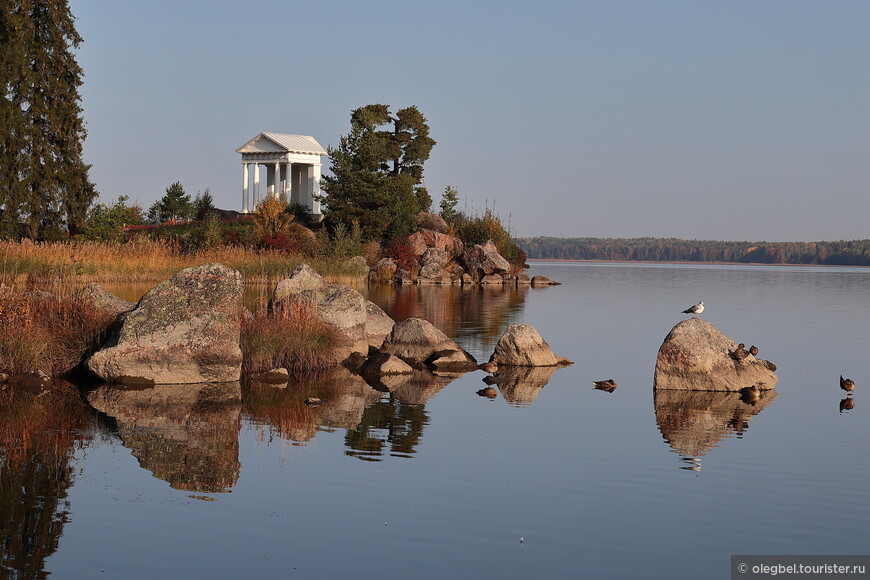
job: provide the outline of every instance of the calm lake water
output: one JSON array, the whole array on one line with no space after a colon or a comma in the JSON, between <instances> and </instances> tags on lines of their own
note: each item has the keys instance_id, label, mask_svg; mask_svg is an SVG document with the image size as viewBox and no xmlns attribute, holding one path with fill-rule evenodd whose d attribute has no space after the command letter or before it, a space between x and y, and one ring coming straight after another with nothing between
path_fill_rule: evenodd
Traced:
<instances>
[{"instance_id":1,"label":"calm lake water","mask_svg":"<svg viewBox=\"0 0 870 580\"><path fill-rule=\"evenodd\" d=\"M430 319L480 360L487 358L507 324L532 323L558 354L577 361L572 367L520 377L491 400L477 395L485 373L418 379L379 392L346 372L285 388L231 384L196 390L174 387L136 390L98 389L87 395L100 414L61 465L36 464L28 484L0 490L12 522L3 522L4 567L27 561L33 575L42 570L57 578L683 578L729 578L730 554L868 554L870 521L868 448L870 444L870 340L870 270L843 268L562 263L536 262L530 270L563 282L562 286L513 290L424 287L371 289L368 296L398 319L416 315ZM731 394L671 393L654 397L652 382L657 349L686 307L704 300L704 317L732 339L760 347L760 357L778 364L779 388L752 407ZM858 383L852 404L841 404L840 373ZM613 393L593 390L591 381L610 378L620 385ZM310 409L301 402L312 394L325 404Z\"/></svg>"}]
</instances>

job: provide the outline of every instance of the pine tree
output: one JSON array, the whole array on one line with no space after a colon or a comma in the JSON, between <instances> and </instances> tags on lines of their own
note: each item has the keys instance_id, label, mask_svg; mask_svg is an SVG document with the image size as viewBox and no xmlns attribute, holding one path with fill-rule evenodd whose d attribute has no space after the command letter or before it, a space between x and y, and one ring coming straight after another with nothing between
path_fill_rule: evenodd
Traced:
<instances>
[{"instance_id":1,"label":"pine tree","mask_svg":"<svg viewBox=\"0 0 870 580\"><path fill-rule=\"evenodd\" d=\"M423 115L413 106L398 111L395 118L391 116L388 105L374 104L355 109L351 115L351 131L347 136L342 136L338 148L329 148L332 175L323 177L323 188L326 193L326 223L333 229L340 223L346 226L357 223L365 239L389 240L415 231L417 213L430 209L431 199L422 184L424 163L436 142L429 137L429 128Z\"/></svg>"},{"instance_id":2,"label":"pine tree","mask_svg":"<svg viewBox=\"0 0 870 580\"><path fill-rule=\"evenodd\" d=\"M74 20L66 0L0 0L0 84L0 118L2 122L2 147L0 151L3 181L0 185L0 204L3 214L0 220L0 235L11 236L19 223L25 223L24 235L31 238L41 238L65 225L72 235L83 229L89 208L97 194L88 177L88 167L82 160L83 142L86 136L78 88L82 85L82 71L72 52L83 41L74 26Z\"/></svg>"}]
</instances>

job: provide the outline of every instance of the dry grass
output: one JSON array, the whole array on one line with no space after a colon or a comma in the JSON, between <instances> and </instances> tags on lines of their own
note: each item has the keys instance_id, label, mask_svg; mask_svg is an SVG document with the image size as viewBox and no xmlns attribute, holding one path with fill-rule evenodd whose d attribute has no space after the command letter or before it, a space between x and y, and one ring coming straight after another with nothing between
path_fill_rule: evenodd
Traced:
<instances>
[{"instance_id":1,"label":"dry grass","mask_svg":"<svg viewBox=\"0 0 870 580\"><path fill-rule=\"evenodd\" d=\"M39 291L17 291L5 288L0 294L0 361L0 371L11 375L42 370L56 377L63 376L75 368L101 344L114 317L95 307L92 302L71 293L69 287L65 290L55 288L56 293L50 294Z\"/></svg>"},{"instance_id":2,"label":"dry grass","mask_svg":"<svg viewBox=\"0 0 870 580\"><path fill-rule=\"evenodd\" d=\"M0 282L10 285L21 285L26 278L42 280L53 277L73 278L80 283L93 282L158 282L185 268L210 262L217 262L240 271L248 282L272 282L287 276L299 263L306 262L331 282L343 283L360 278L343 271L343 260L334 258L307 258L301 255L228 246L188 253L180 251L174 243L144 238L137 238L125 243L69 242L44 243L0 241Z\"/></svg>"},{"instance_id":3,"label":"dry grass","mask_svg":"<svg viewBox=\"0 0 870 580\"><path fill-rule=\"evenodd\" d=\"M275 368L283 367L294 373L303 373L332 366L335 362L331 352L336 339L334 330L317 316L315 305L311 302L290 300L284 303L282 307L271 312L266 306L263 300L250 318L243 320L241 335L241 344L243 359L243 373L265 372Z\"/></svg>"}]
</instances>

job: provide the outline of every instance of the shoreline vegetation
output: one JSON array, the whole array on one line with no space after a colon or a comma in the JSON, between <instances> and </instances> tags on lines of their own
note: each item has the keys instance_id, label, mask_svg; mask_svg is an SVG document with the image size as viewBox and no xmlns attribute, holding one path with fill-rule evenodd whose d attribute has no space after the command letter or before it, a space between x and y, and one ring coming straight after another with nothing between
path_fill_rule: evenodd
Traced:
<instances>
[{"instance_id":1,"label":"shoreline vegetation","mask_svg":"<svg viewBox=\"0 0 870 580\"><path fill-rule=\"evenodd\" d=\"M766 242L695 240L688 240L676 238L580 238L524 237L516 240L529 259L626 262L711 263L852 266L870 266L870 239L808 242Z\"/></svg>"}]
</instances>

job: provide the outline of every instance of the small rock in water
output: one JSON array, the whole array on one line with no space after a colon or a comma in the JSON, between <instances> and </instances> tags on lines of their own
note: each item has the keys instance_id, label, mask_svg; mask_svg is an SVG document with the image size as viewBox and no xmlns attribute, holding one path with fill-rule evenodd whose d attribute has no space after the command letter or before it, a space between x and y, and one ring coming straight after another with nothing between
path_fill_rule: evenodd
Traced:
<instances>
[{"instance_id":1,"label":"small rock in water","mask_svg":"<svg viewBox=\"0 0 870 580\"><path fill-rule=\"evenodd\" d=\"M322 399L315 397L309 397L305 399L305 404L310 406L314 406L319 405L322 403Z\"/></svg>"}]
</instances>

